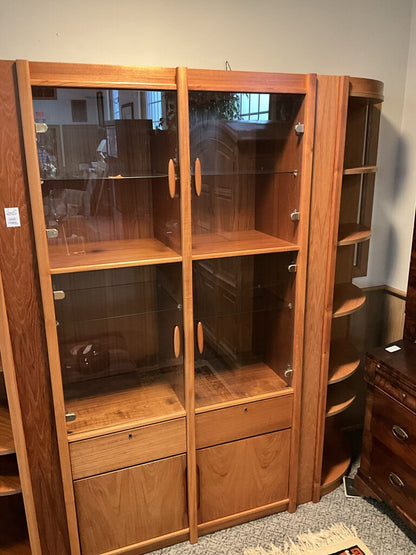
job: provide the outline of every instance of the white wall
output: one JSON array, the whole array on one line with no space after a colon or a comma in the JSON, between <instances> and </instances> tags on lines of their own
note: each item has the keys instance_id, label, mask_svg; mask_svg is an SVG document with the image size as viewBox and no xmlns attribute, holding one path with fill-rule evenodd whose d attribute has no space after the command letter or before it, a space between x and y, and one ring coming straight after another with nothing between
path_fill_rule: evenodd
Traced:
<instances>
[{"instance_id":1,"label":"white wall","mask_svg":"<svg viewBox=\"0 0 416 555\"><path fill-rule=\"evenodd\" d=\"M411 228L409 213L414 206L415 192L407 172L410 168L411 150L415 145L415 131L410 127L402 138L401 127L405 94L407 61L412 20L412 7L414 0L279 0L111 0L0 0L0 59L26 58L30 60L168 66L185 65L189 67L223 68L227 59L234 70L247 70L344 74L380 79L386 84L379 154L380 169L376 186L374 225L368 277L361 281L363 285L389 284L400 289L406 289ZM413 77L409 71L405 112L414 122L416 114L411 95L412 80L415 76L416 53L413 39L409 67L413 67ZM398 174L395 167L403 167L399 157L406 154L407 166Z\"/></svg>"}]
</instances>

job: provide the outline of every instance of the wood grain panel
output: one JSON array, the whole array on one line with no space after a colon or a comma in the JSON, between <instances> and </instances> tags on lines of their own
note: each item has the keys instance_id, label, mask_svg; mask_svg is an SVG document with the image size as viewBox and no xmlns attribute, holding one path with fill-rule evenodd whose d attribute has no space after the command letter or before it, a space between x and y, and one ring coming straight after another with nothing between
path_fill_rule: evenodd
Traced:
<instances>
[{"instance_id":1,"label":"wood grain panel","mask_svg":"<svg viewBox=\"0 0 416 555\"><path fill-rule=\"evenodd\" d=\"M81 543L83 555L96 555L187 528L186 501L186 456L178 456L172 458L76 481L74 485L77 505Z\"/></svg>"},{"instance_id":2,"label":"wood grain panel","mask_svg":"<svg viewBox=\"0 0 416 555\"><path fill-rule=\"evenodd\" d=\"M198 450L197 457L199 472L200 505L199 512L199 523L206 522L285 499L288 495L289 453L291 430L277 432L205 449Z\"/></svg>"},{"instance_id":3,"label":"wood grain panel","mask_svg":"<svg viewBox=\"0 0 416 555\"><path fill-rule=\"evenodd\" d=\"M46 62L30 62L31 85L71 87L79 86L88 87L134 88L171 89L176 89L175 68L170 68L100 65L77 64Z\"/></svg>"},{"instance_id":4,"label":"wood grain panel","mask_svg":"<svg viewBox=\"0 0 416 555\"><path fill-rule=\"evenodd\" d=\"M71 443L70 448L72 470L74 479L82 478L142 463L183 453L186 451L186 439L185 418L139 428L130 429L125 431Z\"/></svg>"},{"instance_id":5,"label":"wood grain panel","mask_svg":"<svg viewBox=\"0 0 416 555\"><path fill-rule=\"evenodd\" d=\"M293 395L285 395L277 398L251 403L245 403L238 406L196 414L196 448L201 448L274 431L290 427L292 423L292 417Z\"/></svg>"},{"instance_id":6,"label":"wood grain panel","mask_svg":"<svg viewBox=\"0 0 416 555\"><path fill-rule=\"evenodd\" d=\"M307 83L307 76L303 74L287 74L254 72L212 70L188 69L188 82L190 90L214 91L249 92L263 92L302 93L306 93Z\"/></svg>"},{"instance_id":7,"label":"wood grain panel","mask_svg":"<svg viewBox=\"0 0 416 555\"><path fill-rule=\"evenodd\" d=\"M19 207L21 223L20 228L6 228L3 221L0 228L0 261L4 284L5 303L7 307L23 426L26 439L26 444L42 553L70 553L55 428L54 423L42 310L40 298L30 214L25 176L23 172L24 160L21 150L20 123L16 107L16 93L14 69L12 62L0 62L0 113L3 123L0 133L0 151L3 159L8 161L0 166L0 203L2 207Z\"/></svg>"}]
</instances>

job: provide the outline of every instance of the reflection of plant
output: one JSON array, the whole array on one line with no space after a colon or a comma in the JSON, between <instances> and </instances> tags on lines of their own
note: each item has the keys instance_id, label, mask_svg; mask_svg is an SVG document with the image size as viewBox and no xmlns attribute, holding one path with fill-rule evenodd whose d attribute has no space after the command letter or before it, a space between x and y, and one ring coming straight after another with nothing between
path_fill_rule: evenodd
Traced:
<instances>
[{"instance_id":1,"label":"reflection of plant","mask_svg":"<svg viewBox=\"0 0 416 555\"><path fill-rule=\"evenodd\" d=\"M189 94L189 104L190 118L198 119L198 115L200 114L206 117L224 120L232 120L241 119L240 112L239 95L235 93L221 92L207 92L191 91Z\"/></svg>"}]
</instances>

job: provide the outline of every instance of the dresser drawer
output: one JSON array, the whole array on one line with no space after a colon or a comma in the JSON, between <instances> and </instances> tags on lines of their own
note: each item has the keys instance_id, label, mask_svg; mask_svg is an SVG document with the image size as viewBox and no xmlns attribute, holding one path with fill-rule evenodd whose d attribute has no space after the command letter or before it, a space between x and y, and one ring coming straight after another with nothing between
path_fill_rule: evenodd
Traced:
<instances>
[{"instance_id":1,"label":"dresser drawer","mask_svg":"<svg viewBox=\"0 0 416 555\"><path fill-rule=\"evenodd\" d=\"M373 436L386 446L407 464L416 470L416 414L406 408L375 388L374 396L371 429Z\"/></svg>"},{"instance_id":2,"label":"dresser drawer","mask_svg":"<svg viewBox=\"0 0 416 555\"><path fill-rule=\"evenodd\" d=\"M291 427L293 400L293 394L279 397L201 413L196 415L196 447L201 448L275 431Z\"/></svg>"},{"instance_id":3,"label":"dresser drawer","mask_svg":"<svg viewBox=\"0 0 416 555\"><path fill-rule=\"evenodd\" d=\"M383 492L387 502L397 506L413 519L416 519L416 473L393 454L386 449L382 444L375 440L373 446L371 457L370 477Z\"/></svg>"},{"instance_id":4,"label":"dresser drawer","mask_svg":"<svg viewBox=\"0 0 416 555\"><path fill-rule=\"evenodd\" d=\"M175 420L159 423L71 443L70 448L71 464L74 479L82 478L171 456L186 452L186 430L185 417Z\"/></svg>"}]
</instances>

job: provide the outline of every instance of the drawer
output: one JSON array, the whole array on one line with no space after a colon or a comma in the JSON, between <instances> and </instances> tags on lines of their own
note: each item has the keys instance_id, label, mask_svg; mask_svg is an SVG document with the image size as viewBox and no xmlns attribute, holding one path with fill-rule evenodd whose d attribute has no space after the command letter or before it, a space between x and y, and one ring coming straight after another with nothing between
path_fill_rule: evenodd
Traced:
<instances>
[{"instance_id":1,"label":"drawer","mask_svg":"<svg viewBox=\"0 0 416 555\"><path fill-rule=\"evenodd\" d=\"M196 448L206 447L291 427L292 418L293 394L279 397L201 413L196 415Z\"/></svg>"},{"instance_id":2,"label":"drawer","mask_svg":"<svg viewBox=\"0 0 416 555\"><path fill-rule=\"evenodd\" d=\"M151 425L70 443L70 453L73 478L78 479L142 463L183 453L186 451L186 429L185 418Z\"/></svg>"},{"instance_id":3,"label":"drawer","mask_svg":"<svg viewBox=\"0 0 416 555\"><path fill-rule=\"evenodd\" d=\"M374 395L371 429L373 436L385 445L385 446L416 471L416 415L393 399L376 389Z\"/></svg>"},{"instance_id":4,"label":"drawer","mask_svg":"<svg viewBox=\"0 0 416 555\"><path fill-rule=\"evenodd\" d=\"M386 449L382 444L375 440L373 444L369 474L371 478L383 492L383 496L387 502L398 507L413 519L416 519L416 473L393 454Z\"/></svg>"}]
</instances>

